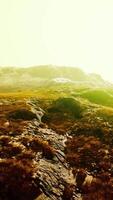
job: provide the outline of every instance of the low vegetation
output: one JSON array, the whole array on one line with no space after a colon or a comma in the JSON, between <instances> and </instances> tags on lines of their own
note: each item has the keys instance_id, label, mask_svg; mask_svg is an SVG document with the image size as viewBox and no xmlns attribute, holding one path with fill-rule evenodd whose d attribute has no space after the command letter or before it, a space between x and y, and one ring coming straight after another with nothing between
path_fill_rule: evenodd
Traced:
<instances>
[{"instance_id":1,"label":"low vegetation","mask_svg":"<svg viewBox=\"0 0 113 200\"><path fill-rule=\"evenodd\" d=\"M112 123L113 119L113 106L112 85L109 86L100 76L94 75L87 75L77 68L75 71L72 67L70 73L68 66L65 70L63 67L59 70L51 66L42 66L39 68L35 67L32 69L19 69L15 72L15 68L1 69L1 77L0 96L0 200L33 200L44 195L44 199L50 197L56 200L59 198L63 200L72 200L75 198L85 200L113 200L113 127ZM60 77L63 72L66 79L70 79L69 83L57 83L52 79ZM37 113L43 110L43 116L39 120L31 107L36 109ZM9 83L2 80L10 74L12 79ZM44 78L43 71L46 67L47 76ZM29 76L29 81L27 84L26 80ZM18 84L13 88L14 82ZM76 70L76 77L74 74ZM26 84L24 86L24 80ZM53 71L49 73L52 69Z\"/></svg>"},{"instance_id":2,"label":"low vegetation","mask_svg":"<svg viewBox=\"0 0 113 200\"><path fill-rule=\"evenodd\" d=\"M112 160L113 152L113 133L111 136L111 127L107 126L105 128L100 120L100 122L99 126L101 127L99 131L96 130L99 128L95 128L97 124L93 125L86 123L82 124L82 123L78 125L78 124L73 127L73 137L69 139L66 143L66 150L65 148L66 157L67 161L73 170L73 174L75 178L76 183L77 183L75 191L77 193L81 192L83 200L96 199L100 199L105 200L107 199L112 200L113 196L113 158ZM113 126L112 129L113 131Z\"/></svg>"},{"instance_id":3,"label":"low vegetation","mask_svg":"<svg viewBox=\"0 0 113 200\"><path fill-rule=\"evenodd\" d=\"M101 89L94 90L96 89L92 89L87 91L86 91L80 94L80 96L84 98L89 100L90 102L101 105L111 107L113 107L113 97L107 90L103 89L99 90Z\"/></svg>"}]
</instances>

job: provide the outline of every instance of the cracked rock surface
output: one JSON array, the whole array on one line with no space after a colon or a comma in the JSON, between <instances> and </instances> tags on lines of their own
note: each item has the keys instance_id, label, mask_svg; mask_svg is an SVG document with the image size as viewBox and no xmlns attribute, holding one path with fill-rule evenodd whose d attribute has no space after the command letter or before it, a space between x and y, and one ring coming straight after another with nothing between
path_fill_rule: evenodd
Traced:
<instances>
[{"instance_id":1,"label":"cracked rock surface","mask_svg":"<svg viewBox=\"0 0 113 200\"><path fill-rule=\"evenodd\" d=\"M18 114L16 107L13 102L5 102L4 111L3 108L4 102L2 102L1 109L1 114L4 113L1 120L0 135L0 146L1 150L0 157L1 157L0 162L1 167L0 180L0 200L17 199L24 200L29 199L44 200L42 199L63 200L63 193L66 185L71 185L75 186L75 180L66 161L64 152L65 146L65 142L67 139L67 135L60 135L45 125L41 121L41 116L43 116L44 112L40 107L37 108L33 103L28 101L24 103L20 101L17 104L19 103L18 110L22 107L25 107L26 111L21 109L21 113L19 113L19 118L17 118ZM21 174L18 178L14 177L12 173L14 169L16 170L14 174L19 173ZM29 119L27 115L31 115L31 111L33 114L33 118ZM6 120L5 117L10 113L11 118ZM13 191L11 193L11 187L13 187ZM24 118L22 117L24 113ZM4 191L3 188L5 184Z\"/></svg>"}]
</instances>

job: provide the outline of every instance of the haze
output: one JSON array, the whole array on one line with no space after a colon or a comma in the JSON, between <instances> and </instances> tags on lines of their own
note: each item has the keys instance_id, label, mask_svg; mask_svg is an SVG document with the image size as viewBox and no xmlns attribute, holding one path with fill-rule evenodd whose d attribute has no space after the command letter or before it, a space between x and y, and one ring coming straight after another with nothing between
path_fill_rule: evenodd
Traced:
<instances>
[{"instance_id":1,"label":"haze","mask_svg":"<svg viewBox=\"0 0 113 200\"><path fill-rule=\"evenodd\" d=\"M15 0L0 0L0 66L30 66L46 64L73 66L82 68L85 72L93 72L101 74L106 80L112 81L113 71L113 0Z\"/></svg>"}]
</instances>

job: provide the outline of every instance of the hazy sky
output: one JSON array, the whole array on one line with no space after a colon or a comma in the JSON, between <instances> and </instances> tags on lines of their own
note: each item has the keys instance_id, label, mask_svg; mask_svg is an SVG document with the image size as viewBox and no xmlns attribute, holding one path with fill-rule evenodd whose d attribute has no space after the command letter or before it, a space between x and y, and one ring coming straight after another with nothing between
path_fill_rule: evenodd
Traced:
<instances>
[{"instance_id":1,"label":"hazy sky","mask_svg":"<svg viewBox=\"0 0 113 200\"><path fill-rule=\"evenodd\" d=\"M27 66L43 64L68 65L80 67L87 72L94 72L102 74L105 78L113 81L113 0L0 0L0 66Z\"/></svg>"}]
</instances>

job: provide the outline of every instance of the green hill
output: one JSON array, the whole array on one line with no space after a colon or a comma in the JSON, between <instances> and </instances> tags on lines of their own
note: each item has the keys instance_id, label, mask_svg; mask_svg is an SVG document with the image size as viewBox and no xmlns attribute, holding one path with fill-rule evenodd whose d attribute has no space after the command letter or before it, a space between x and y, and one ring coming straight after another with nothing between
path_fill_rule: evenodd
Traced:
<instances>
[{"instance_id":1,"label":"green hill","mask_svg":"<svg viewBox=\"0 0 113 200\"><path fill-rule=\"evenodd\" d=\"M93 90L89 90L82 93L79 95L82 97L89 100L90 102L105 106L113 107L113 96L106 90L102 90L97 89Z\"/></svg>"}]
</instances>

